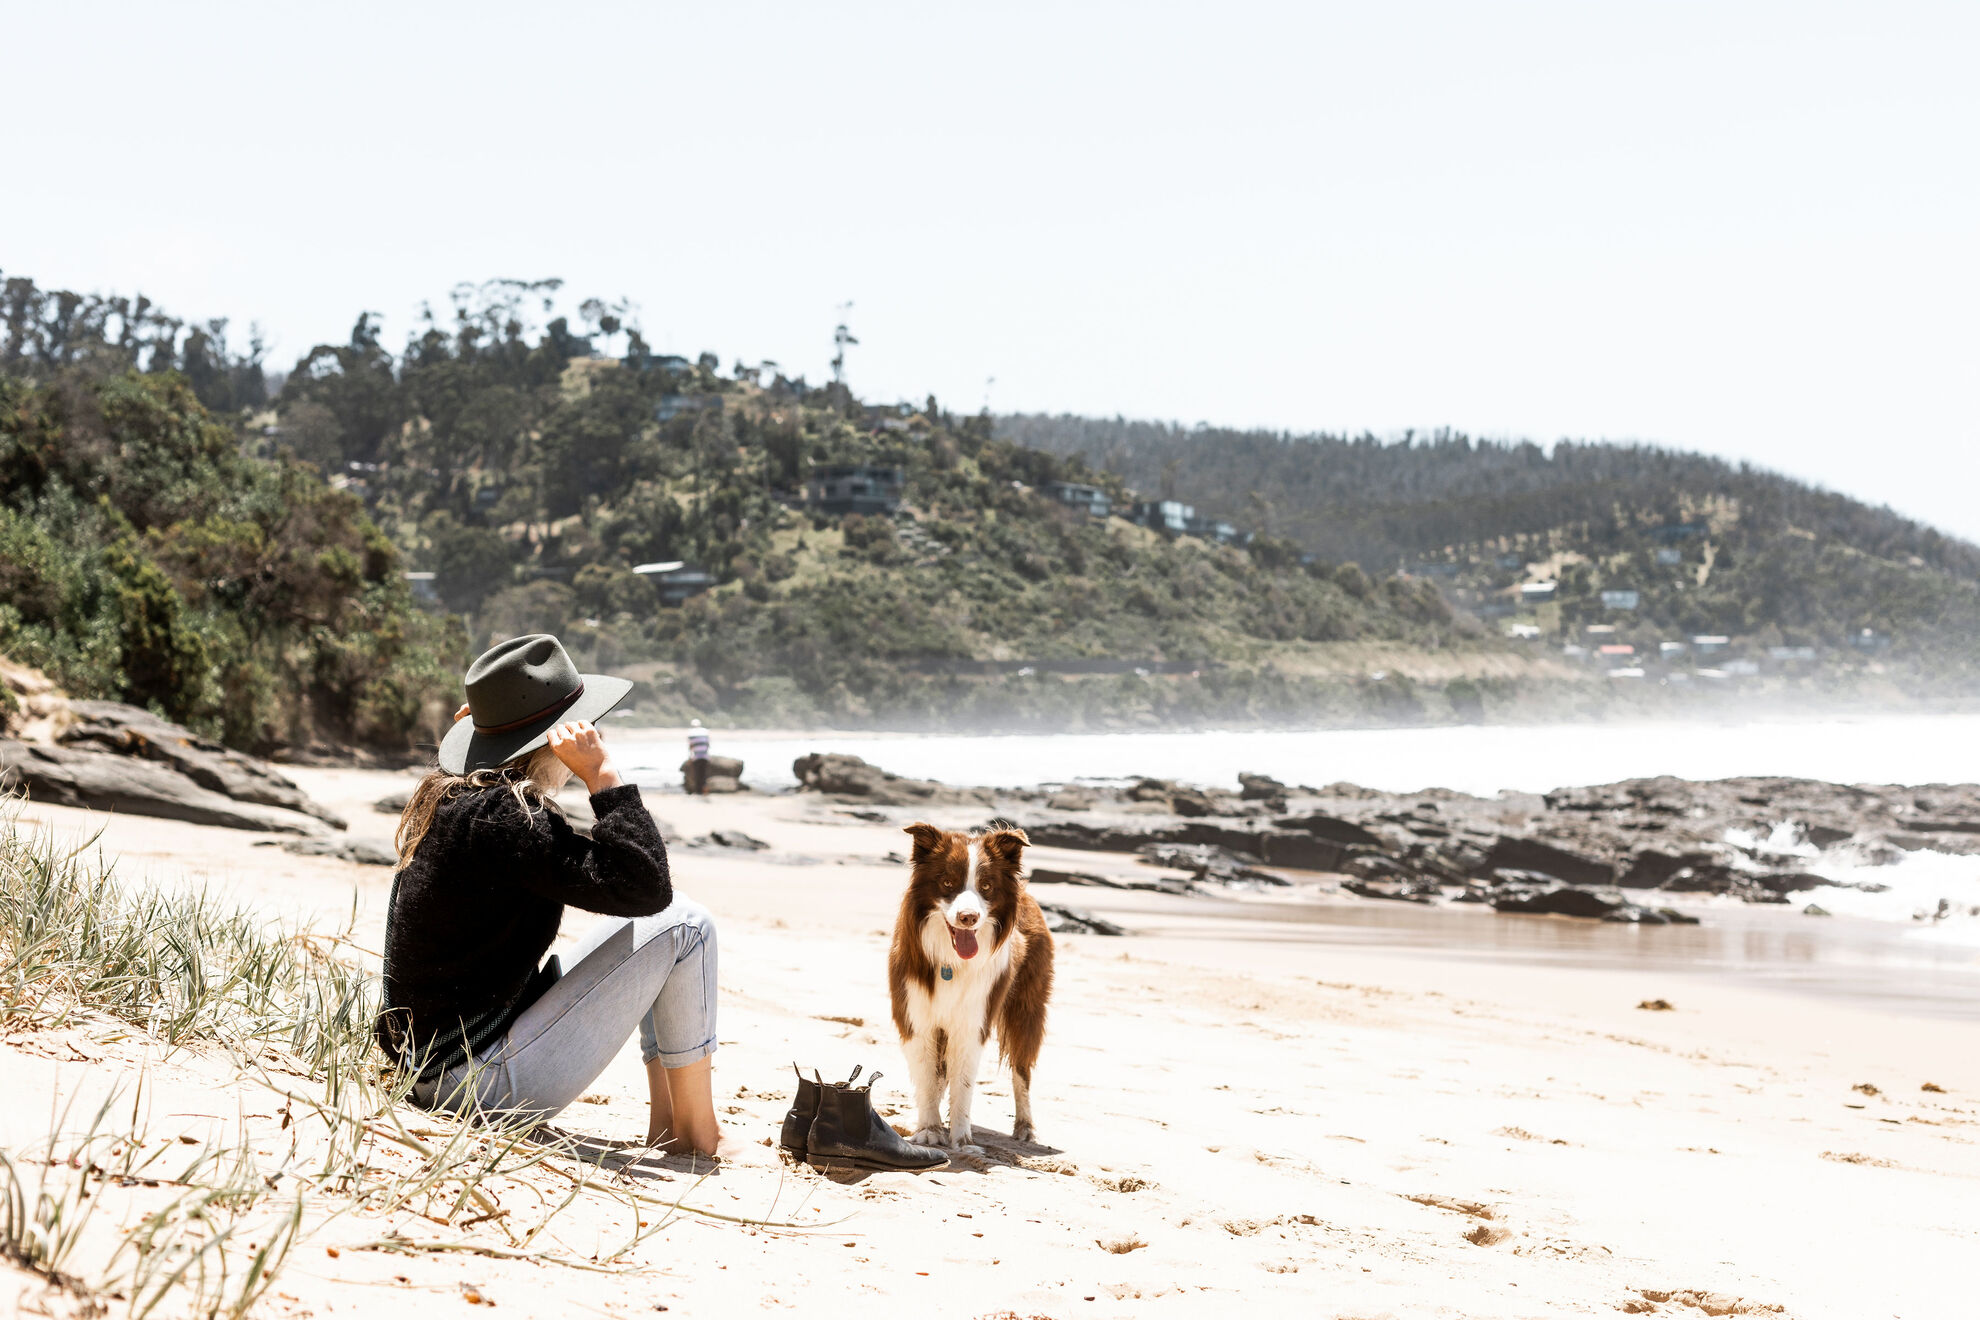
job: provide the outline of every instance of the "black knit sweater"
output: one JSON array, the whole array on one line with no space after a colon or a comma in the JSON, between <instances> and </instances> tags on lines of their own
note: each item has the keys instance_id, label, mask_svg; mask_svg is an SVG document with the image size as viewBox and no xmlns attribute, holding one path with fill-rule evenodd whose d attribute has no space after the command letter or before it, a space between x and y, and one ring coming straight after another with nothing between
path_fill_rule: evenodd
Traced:
<instances>
[{"instance_id":1,"label":"black knit sweater","mask_svg":"<svg viewBox=\"0 0 1980 1320\"><path fill-rule=\"evenodd\" d=\"M498 1040L554 978L538 970L540 961L557 934L565 904L614 917L657 914L671 902L672 889L665 845L635 786L625 785L591 795L596 820L589 841L547 806L526 812L507 786L465 791L443 802L410 860L394 877L387 917L383 995L375 1034L388 1059L429 1079Z\"/></svg>"}]
</instances>

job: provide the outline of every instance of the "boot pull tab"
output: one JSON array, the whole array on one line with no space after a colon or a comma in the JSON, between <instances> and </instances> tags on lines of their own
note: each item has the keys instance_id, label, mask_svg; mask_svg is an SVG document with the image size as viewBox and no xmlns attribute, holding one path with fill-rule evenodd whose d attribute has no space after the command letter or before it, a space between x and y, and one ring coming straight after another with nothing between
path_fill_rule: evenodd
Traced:
<instances>
[{"instance_id":1,"label":"boot pull tab","mask_svg":"<svg viewBox=\"0 0 1980 1320\"><path fill-rule=\"evenodd\" d=\"M877 1072L869 1075L865 1089L870 1092L884 1074Z\"/></svg>"},{"instance_id":2,"label":"boot pull tab","mask_svg":"<svg viewBox=\"0 0 1980 1320\"><path fill-rule=\"evenodd\" d=\"M851 1088L854 1082L859 1076L862 1069L863 1065L855 1065L851 1074L843 1085L846 1088Z\"/></svg>"},{"instance_id":3,"label":"boot pull tab","mask_svg":"<svg viewBox=\"0 0 1980 1320\"><path fill-rule=\"evenodd\" d=\"M801 1068L794 1061L792 1066L799 1082L801 1084L803 1080Z\"/></svg>"}]
</instances>

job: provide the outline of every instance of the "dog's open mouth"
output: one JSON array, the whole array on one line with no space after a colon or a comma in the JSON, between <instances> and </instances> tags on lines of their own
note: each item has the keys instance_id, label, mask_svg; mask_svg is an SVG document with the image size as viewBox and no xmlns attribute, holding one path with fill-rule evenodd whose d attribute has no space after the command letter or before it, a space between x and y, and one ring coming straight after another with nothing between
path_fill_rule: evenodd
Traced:
<instances>
[{"instance_id":1,"label":"dog's open mouth","mask_svg":"<svg viewBox=\"0 0 1980 1320\"><path fill-rule=\"evenodd\" d=\"M978 940L976 931L950 926L949 931L954 949L959 957L966 960L974 957L978 951Z\"/></svg>"}]
</instances>

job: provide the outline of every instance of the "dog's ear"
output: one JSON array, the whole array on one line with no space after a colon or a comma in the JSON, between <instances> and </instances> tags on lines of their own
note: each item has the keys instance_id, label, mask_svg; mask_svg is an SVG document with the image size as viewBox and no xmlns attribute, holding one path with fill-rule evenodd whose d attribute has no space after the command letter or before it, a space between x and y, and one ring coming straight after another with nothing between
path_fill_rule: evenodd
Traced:
<instances>
[{"instance_id":1,"label":"dog's ear","mask_svg":"<svg viewBox=\"0 0 1980 1320\"><path fill-rule=\"evenodd\" d=\"M913 836L915 841L912 852L913 860L920 861L931 855L942 840L944 831L933 825L923 822L917 822L903 828L904 832Z\"/></svg>"},{"instance_id":2,"label":"dog's ear","mask_svg":"<svg viewBox=\"0 0 1980 1320\"><path fill-rule=\"evenodd\" d=\"M1014 864L1020 861L1023 850L1029 843L1028 837L1021 828L1011 826L992 831L982 836L981 845L985 852L1006 862Z\"/></svg>"}]
</instances>

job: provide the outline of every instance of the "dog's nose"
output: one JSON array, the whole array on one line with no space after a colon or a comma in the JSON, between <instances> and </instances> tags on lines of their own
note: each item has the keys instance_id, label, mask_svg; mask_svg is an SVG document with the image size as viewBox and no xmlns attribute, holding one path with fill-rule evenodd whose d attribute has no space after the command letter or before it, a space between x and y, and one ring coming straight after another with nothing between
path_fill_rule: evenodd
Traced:
<instances>
[{"instance_id":1,"label":"dog's nose","mask_svg":"<svg viewBox=\"0 0 1980 1320\"><path fill-rule=\"evenodd\" d=\"M979 914L973 911L967 911L957 914L957 923L962 929L974 928L979 922Z\"/></svg>"}]
</instances>

